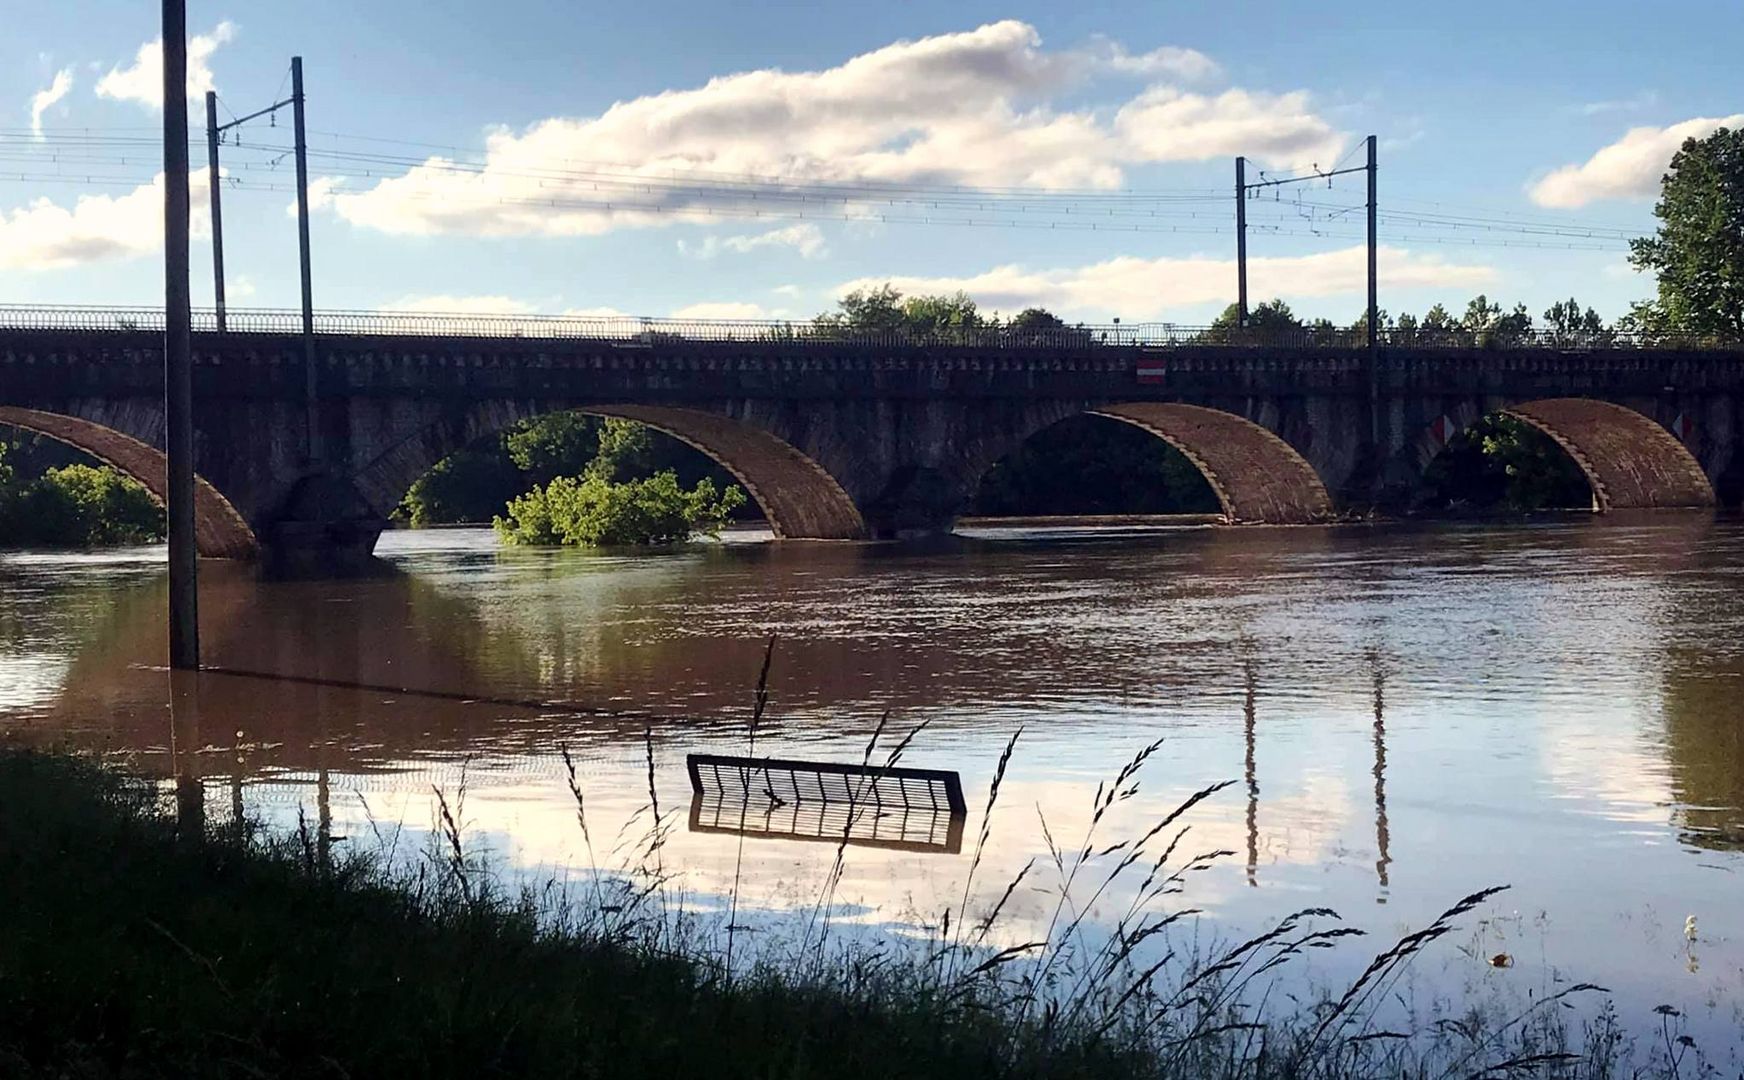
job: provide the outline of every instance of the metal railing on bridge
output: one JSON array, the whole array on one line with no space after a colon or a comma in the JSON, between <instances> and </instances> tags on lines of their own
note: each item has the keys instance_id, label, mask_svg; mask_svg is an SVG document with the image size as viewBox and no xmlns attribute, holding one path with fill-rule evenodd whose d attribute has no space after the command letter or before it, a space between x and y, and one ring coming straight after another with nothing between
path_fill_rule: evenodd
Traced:
<instances>
[{"instance_id":1,"label":"metal railing on bridge","mask_svg":"<svg viewBox=\"0 0 1744 1080\"><path fill-rule=\"evenodd\" d=\"M1162 322L1044 326L989 324L919 333L904 327L854 327L830 320L718 320L589 315L557 315L330 310L314 313L314 329L322 335L608 341L625 346L688 342L1072 350L1206 346L1352 349L1366 346L1364 329L1315 325L1284 327L1197 326ZM1740 349L1744 343L1717 335L1630 331L1495 330L1419 326L1383 329L1378 342L1387 347L1440 348L1538 348L1574 351L1639 348L1702 350ZM43 305L0 305L0 329L94 333L161 332L165 326L162 308ZM301 313L295 309L228 309L226 313L226 334L294 335L302 331ZM192 312L195 332L217 333L217 315L212 308Z\"/></svg>"}]
</instances>

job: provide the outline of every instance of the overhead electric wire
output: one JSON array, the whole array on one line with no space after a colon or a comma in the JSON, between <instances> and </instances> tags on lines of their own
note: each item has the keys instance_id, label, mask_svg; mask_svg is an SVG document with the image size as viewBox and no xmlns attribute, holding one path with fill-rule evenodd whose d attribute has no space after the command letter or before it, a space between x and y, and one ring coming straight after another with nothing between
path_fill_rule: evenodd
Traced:
<instances>
[{"instance_id":1,"label":"overhead electric wire","mask_svg":"<svg viewBox=\"0 0 1744 1080\"><path fill-rule=\"evenodd\" d=\"M425 173L506 180L512 194L477 193L476 203L671 219L698 218L870 221L935 225L1114 232L1221 234L1231 230L1189 223L1224 221L1228 190L1208 188L1083 189L782 177L692 169L651 174L626 165L547 157L504 166L484 150L319 130L320 138L456 151L454 159L312 147L308 155L348 174L335 182L339 194L363 195L375 187L347 190L354 181L412 180ZM1397 242L1611 251L1641 234L1626 227L1400 196L1391 201L1431 207L1423 210L1389 205L1377 211L1386 238ZM60 129L37 133L0 127L0 182L106 185L150 184L156 177L158 140L147 127ZM1250 200L1250 227L1277 236L1362 239L1324 226L1365 207L1297 196ZM291 190L255 177L277 173L292 147L253 139L240 129L226 143L225 190L269 192ZM1262 175L1273 185L1326 178L1331 187L1349 153L1330 169ZM411 187L402 196L468 202L451 190ZM152 168L147 176L128 171Z\"/></svg>"}]
</instances>

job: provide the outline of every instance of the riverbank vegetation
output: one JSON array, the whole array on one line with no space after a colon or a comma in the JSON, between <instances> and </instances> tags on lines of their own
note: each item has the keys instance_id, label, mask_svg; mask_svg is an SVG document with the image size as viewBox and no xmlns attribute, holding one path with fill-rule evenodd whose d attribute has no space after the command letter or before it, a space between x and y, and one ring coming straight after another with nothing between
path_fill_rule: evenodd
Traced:
<instances>
[{"instance_id":1,"label":"riverbank vegetation","mask_svg":"<svg viewBox=\"0 0 1744 1080\"><path fill-rule=\"evenodd\" d=\"M1698 1049L1678 1039L1674 1010L1653 1017L1664 1029L1636 1048L1593 986L1560 984L1536 998L1400 1009L1409 965L1489 902L1492 889L1461 899L1430 924L1380 948L1350 986L1307 997L1278 988L1279 973L1312 951L1347 947L1362 933L1323 908L1282 914L1270 929L1246 941L1207 945L1182 922L1196 913L1177 897L1225 853L1196 848L1186 820L1221 784L1197 792L1138 839L1106 844L1104 814L1134 790L1155 746L1142 749L1111 783L1097 787L1089 830L1026 867L985 910L970 900L1012 747L1007 747L987 800L961 903L916 927L920 938L852 942L829 923L847 849L839 846L815 907L785 915L790 935L746 933L736 894L723 922L677 889L661 853L675 814L652 797L620 873L595 873L586 901L564 902L562 890L506 888L467 844L463 791L442 799L430 846L413 860L388 858L400 830L377 824L376 846L299 829L283 837L246 823L206 824L198 783L182 786L174 810L160 787L69 758L0 749L0 1020L0 1073L19 1076L136 1077L322 1076L555 1077L698 1075L729 1077L1454 1077L1506 1075L1573 1077L1643 1076L1703 1074ZM1044 934L1007 928L1006 903L1020 887L1058 900ZM586 799L571 765L579 832L586 837ZM1118 912L1090 915L1098 900L1119 897Z\"/></svg>"},{"instance_id":2,"label":"riverbank vegetation","mask_svg":"<svg viewBox=\"0 0 1744 1080\"><path fill-rule=\"evenodd\" d=\"M163 539L166 527L163 509L140 482L108 465L76 461L46 466L0 440L0 547L91 547L149 543ZM22 459L22 469L12 462Z\"/></svg>"}]
</instances>

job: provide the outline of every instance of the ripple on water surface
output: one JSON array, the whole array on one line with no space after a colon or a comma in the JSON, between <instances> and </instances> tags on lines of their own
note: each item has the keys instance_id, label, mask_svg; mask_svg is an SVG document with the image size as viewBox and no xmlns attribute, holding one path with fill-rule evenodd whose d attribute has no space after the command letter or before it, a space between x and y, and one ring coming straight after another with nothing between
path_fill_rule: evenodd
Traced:
<instances>
[{"instance_id":1,"label":"ripple on water surface","mask_svg":"<svg viewBox=\"0 0 1744 1080\"><path fill-rule=\"evenodd\" d=\"M529 873L585 862L556 747L573 747L598 833L630 820L646 799L644 728L652 738L660 799L686 804L685 752L742 752L751 686L768 636L779 636L761 751L854 761L884 711L897 731L925 722L908 763L961 770L975 814L1004 741L1023 728L978 879L994 892L1043 847L1040 816L1058 837L1081 833L1093 793L1140 745L1163 738L1135 796L1112 810L1107 836L1135 836L1186 794L1219 779L1237 782L1193 813L1195 841L1236 854L1193 881L1189 897L1221 932L1241 933L1306 904L1326 904L1383 938L1427 921L1454 899L1489 883L1513 884L1468 945L1546 958L1567 974L1613 986L1625 1011L1676 1001L1708 1035L1730 1039L1744 992L1744 924L1737 924L1744 866L1744 527L1671 517L1659 525L1569 521L1541 527L980 531L941 547L733 542L640 556L499 549L487 530L387 534L380 551L402 573L375 582L261 583L234 567L201 565L205 658L225 671L200 675L197 729L170 737L163 670L163 549L0 556L0 731L128 753L136 768L168 775L176 745L205 777L217 812L236 801L287 821L321 803L341 834L367 835L367 815L425 828L432 787L468 782L467 815L480 838ZM855 848L840 892L865 924L901 923L960 894L967 855ZM832 845L756 839L744 844L746 895L771 908L812 899L833 855ZM736 839L682 828L664 854L698 898L730 887ZM1463 967L1471 958L1454 949L1432 979L1526 978ZM1050 909L1026 891L1011 906L1014 936ZM1678 928L1694 912L1705 932L1693 948Z\"/></svg>"}]
</instances>

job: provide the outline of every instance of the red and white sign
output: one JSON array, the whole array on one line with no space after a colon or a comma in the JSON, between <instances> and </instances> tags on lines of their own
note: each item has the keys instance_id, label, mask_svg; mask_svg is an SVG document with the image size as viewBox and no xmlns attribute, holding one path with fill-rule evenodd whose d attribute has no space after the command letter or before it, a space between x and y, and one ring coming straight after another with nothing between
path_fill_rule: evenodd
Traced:
<instances>
[{"instance_id":1,"label":"red and white sign","mask_svg":"<svg viewBox=\"0 0 1744 1080\"><path fill-rule=\"evenodd\" d=\"M1670 430L1680 441L1689 442L1694 432L1694 422L1687 414L1680 412L1672 421Z\"/></svg>"},{"instance_id":2,"label":"red and white sign","mask_svg":"<svg viewBox=\"0 0 1744 1080\"><path fill-rule=\"evenodd\" d=\"M1137 381L1142 384L1160 384L1165 381L1166 369L1160 361L1141 361L1137 369Z\"/></svg>"},{"instance_id":3,"label":"red and white sign","mask_svg":"<svg viewBox=\"0 0 1744 1080\"><path fill-rule=\"evenodd\" d=\"M1429 424L1430 439L1437 448L1445 447L1452 438L1459 433L1460 429L1449 417L1444 414Z\"/></svg>"}]
</instances>

